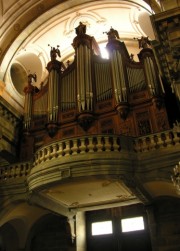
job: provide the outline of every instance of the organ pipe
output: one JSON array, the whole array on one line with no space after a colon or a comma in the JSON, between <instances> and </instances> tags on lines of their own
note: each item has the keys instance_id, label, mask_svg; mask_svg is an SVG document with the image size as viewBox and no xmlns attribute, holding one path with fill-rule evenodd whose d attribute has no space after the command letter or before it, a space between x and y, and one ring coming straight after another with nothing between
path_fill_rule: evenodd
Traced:
<instances>
[{"instance_id":1,"label":"organ pipe","mask_svg":"<svg viewBox=\"0 0 180 251\"><path fill-rule=\"evenodd\" d=\"M120 41L116 40L115 36L113 39L109 39L109 43L107 44L107 48L109 48L110 52L111 65L113 82L114 90L115 97L117 104L122 103L122 102L125 103L128 101L127 90L125 80L124 70L123 65L122 56L120 52Z\"/></svg>"},{"instance_id":2,"label":"organ pipe","mask_svg":"<svg viewBox=\"0 0 180 251\"><path fill-rule=\"evenodd\" d=\"M75 70L74 70L68 74L64 76L63 77L61 83L60 90L61 96L60 94L61 106L61 111L66 111L75 108L76 98L75 89L76 91L76 79Z\"/></svg>"},{"instance_id":3,"label":"organ pipe","mask_svg":"<svg viewBox=\"0 0 180 251\"><path fill-rule=\"evenodd\" d=\"M147 84L149 88L150 94L151 94L153 103L155 104L159 111L162 107L164 102L163 97L164 90L163 86L159 73L158 68L156 64L154 55L152 49L151 49L147 47L145 48L143 48L139 54L138 53L139 58L142 62L144 66L144 69L146 77Z\"/></svg>"},{"instance_id":4,"label":"organ pipe","mask_svg":"<svg viewBox=\"0 0 180 251\"><path fill-rule=\"evenodd\" d=\"M34 100L34 114L36 115L41 114L45 115L47 112L47 92L46 92L40 97L42 98L37 98L39 99Z\"/></svg>"},{"instance_id":5,"label":"organ pipe","mask_svg":"<svg viewBox=\"0 0 180 251\"><path fill-rule=\"evenodd\" d=\"M49 84L48 101L48 120L49 122L54 121L52 122L57 122L58 112L58 95L59 77L59 73L55 70L51 70L51 72L49 74Z\"/></svg>"},{"instance_id":6,"label":"organ pipe","mask_svg":"<svg viewBox=\"0 0 180 251\"><path fill-rule=\"evenodd\" d=\"M93 47L96 51L97 45L94 39L90 36L86 34L86 25L81 22L80 22L78 27L76 28L75 28L77 36L74 38L73 42L73 46L76 51L76 60L77 82L77 95L78 111L79 113L77 118L78 120L79 125L86 131L88 130L95 118L94 119L93 110L93 96L92 75L91 56L93 52Z\"/></svg>"},{"instance_id":7,"label":"organ pipe","mask_svg":"<svg viewBox=\"0 0 180 251\"><path fill-rule=\"evenodd\" d=\"M107 48L109 52L110 56L111 65L112 73L112 77L114 90L114 94L116 103L116 108L118 111L122 119L125 120L128 114L129 107L128 106L128 96L126 84L125 79L125 73L123 65L123 61L121 51L122 44L119 40L119 36L117 31L112 28L106 33L108 36L108 41Z\"/></svg>"},{"instance_id":8,"label":"organ pipe","mask_svg":"<svg viewBox=\"0 0 180 251\"><path fill-rule=\"evenodd\" d=\"M152 96L161 96L161 95L164 91L163 84L162 86L161 80L159 77L159 73L154 60L153 59L154 56L152 50L148 48L146 48L141 51L139 55L141 56L139 57L143 59L144 68L147 82L150 92Z\"/></svg>"},{"instance_id":9,"label":"organ pipe","mask_svg":"<svg viewBox=\"0 0 180 251\"><path fill-rule=\"evenodd\" d=\"M145 80L144 73L142 68L133 68L127 67L127 71L129 87L129 91L132 93L134 92L143 90L145 87Z\"/></svg>"},{"instance_id":10,"label":"organ pipe","mask_svg":"<svg viewBox=\"0 0 180 251\"><path fill-rule=\"evenodd\" d=\"M113 50L113 51L111 54L111 59L112 73L114 89L116 101L118 103L123 102L127 102L127 89L125 83L124 68L123 70L122 56L118 50Z\"/></svg>"},{"instance_id":11,"label":"organ pipe","mask_svg":"<svg viewBox=\"0 0 180 251\"><path fill-rule=\"evenodd\" d=\"M159 95L160 93L159 88L160 90L159 82L155 71L153 62L151 58L149 57L147 58L146 59L145 64L147 65L148 73L150 77L151 81L152 87L154 91L153 90L153 95Z\"/></svg>"},{"instance_id":12,"label":"organ pipe","mask_svg":"<svg viewBox=\"0 0 180 251\"><path fill-rule=\"evenodd\" d=\"M92 111L93 109L93 93L91 71L91 51L87 44L81 44L75 49L77 50L76 55L77 53L77 94L78 108L79 112L88 111ZM87 38L90 36L86 37Z\"/></svg>"},{"instance_id":13,"label":"organ pipe","mask_svg":"<svg viewBox=\"0 0 180 251\"><path fill-rule=\"evenodd\" d=\"M48 115L47 113L48 119L48 123L57 123L58 121L58 114L59 104L58 100L59 90L60 76L62 63L57 60L56 59L57 55L60 56L60 52L58 48L56 49L53 47L52 46L50 56L51 54L51 61L49 62L47 66L47 70L49 71L48 87Z\"/></svg>"},{"instance_id":14,"label":"organ pipe","mask_svg":"<svg viewBox=\"0 0 180 251\"><path fill-rule=\"evenodd\" d=\"M106 100L112 97L112 88L111 81L110 64L106 62L96 62L95 65L95 71L96 89L96 97L97 101L101 101Z\"/></svg>"},{"instance_id":15,"label":"organ pipe","mask_svg":"<svg viewBox=\"0 0 180 251\"><path fill-rule=\"evenodd\" d=\"M151 78L150 74L147 60L145 58L144 63L145 70L148 86L151 94L153 95L153 91Z\"/></svg>"},{"instance_id":16,"label":"organ pipe","mask_svg":"<svg viewBox=\"0 0 180 251\"><path fill-rule=\"evenodd\" d=\"M27 85L24 89L25 95L24 114L24 128L27 130L29 130L31 125L32 113L32 97L34 90L33 82L36 81L36 74L29 74L28 77L28 87Z\"/></svg>"}]
</instances>

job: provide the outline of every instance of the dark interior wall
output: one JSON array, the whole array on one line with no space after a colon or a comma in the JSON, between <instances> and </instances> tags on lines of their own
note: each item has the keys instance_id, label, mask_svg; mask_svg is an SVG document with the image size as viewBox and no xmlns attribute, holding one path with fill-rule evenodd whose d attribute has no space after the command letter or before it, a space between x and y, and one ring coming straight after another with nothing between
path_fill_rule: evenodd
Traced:
<instances>
[{"instance_id":1,"label":"dark interior wall","mask_svg":"<svg viewBox=\"0 0 180 251\"><path fill-rule=\"evenodd\" d=\"M164 87L166 95L165 96L165 104L169 121L170 126L173 127L173 124L177 122L175 121L180 121L180 103L177 99L175 95L172 91L172 90L171 86L167 83L166 79L163 79Z\"/></svg>"},{"instance_id":2,"label":"dark interior wall","mask_svg":"<svg viewBox=\"0 0 180 251\"><path fill-rule=\"evenodd\" d=\"M143 205L139 204L137 205L129 206L117 208L109 209L94 211L90 211L86 213L87 235L87 251L97 251L101 250L106 251L131 251L129 250L138 251L152 251L150 236L147 221L147 217L145 209ZM144 216L145 230L136 231L124 233L122 233L121 227L120 220L124 218L136 217L137 216ZM113 234L107 235L96 236L92 236L91 231L91 223L105 220L112 220L113 228Z\"/></svg>"},{"instance_id":3,"label":"dark interior wall","mask_svg":"<svg viewBox=\"0 0 180 251\"><path fill-rule=\"evenodd\" d=\"M149 207L152 209L154 221L153 226L153 230L151 227L151 237L150 239L149 224L147 217L147 208L140 204L116 208L92 211L86 212L87 240L87 251L153 251L180 251L180 202L179 198L174 199L172 198L161 198L154 203ZM54 215L50 214L42 217L31 229L27 242L25 251L76 251L76 245L71 243L71 235L69 225L66 217ZM10 223L7 223L0 228L0 251L19 251L19 240L16 231ZM138 216L144 216L145 230L138 231L136 232L122 233L121 228L120 220L126 218L135 217ZM112 220L113 226L113 235L91 236L91 223L96 222L104 221L107 220ZM151 243L152 233L153 235L153 248L151 247Z\"/></svg>"},{"instance_id":4,"label":"dark interior wall","mask_svg":"<svg viewBox=\"0 0 180 251\"><path fill-rule=\"evenodd\" d=\"M18 236L15 229L14 228L10 223L5 223L0 229L0 251L18 251L19 245L19 241Z\"/></svg>"},{"instance_id":5,"label":"dark interior wall","mask_svg":"<svg viewBox=\"0 0 180 251\"><path fill-rule=\"evenodd\" d=\"M41 218L33 227L30 234L29 239L26 250L35 251L63 251L76 250L73 247L71 240L71 235L69 225L66 217L54 215L48 215L46 216Z\"/></svg>"},{"instance_id":6,"label":"dark interior wall","mask_svg":"<svg viewBox=\"0 0 180 251\"><path fill-rule=\"evenodd\" d=\"M177 199L170 198L166 198L156 202L154 205L154 212L156 224L156 232L154 233L156 237L156 241L157 251L179 251L180 249L180 199L176 198Z\"/></svg>"}]
</instances>

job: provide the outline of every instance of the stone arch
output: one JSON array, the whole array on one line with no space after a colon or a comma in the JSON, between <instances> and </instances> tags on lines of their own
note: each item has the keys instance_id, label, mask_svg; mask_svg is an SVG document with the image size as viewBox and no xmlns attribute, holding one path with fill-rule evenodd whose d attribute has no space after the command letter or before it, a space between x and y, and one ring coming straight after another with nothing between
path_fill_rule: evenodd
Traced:
<instances>
[{"instance_id":1,"label":"stone arch","mask_svg":"<svg viewBox=\"0 0 180 251\"><path fill-rule=\"evenodd\" d=\"M70 227L66 217L59 215L50 214L42 216L35 224L34 224L29 233L27 240L26 247L26 251L43 251L46 246L46 250L52 250L50 251L59 250L67 251L70 250L75 250L75 246L72 244L71 240L71 236Z\"/></svg>"},{"instance_id":2,"label":"stone arch","mask_svg":"<svg viewBox=\"0 0 180 251\"><path fill-rule=\"evenodd\" d=\"M4 225L0 227L0 250L3 251L18 251L19 249L19 240L18 235L14 227L9 223L5 223Z\"/></svg>"}]
</instances>

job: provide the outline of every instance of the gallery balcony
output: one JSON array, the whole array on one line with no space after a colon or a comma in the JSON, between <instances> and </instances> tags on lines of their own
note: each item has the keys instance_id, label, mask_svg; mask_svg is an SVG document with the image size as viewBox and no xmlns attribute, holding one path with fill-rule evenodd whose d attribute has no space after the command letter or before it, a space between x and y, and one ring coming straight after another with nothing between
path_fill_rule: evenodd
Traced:
<instances>
[{"instance_id":1,"label":"gallery balcony","mask_svg":"<svg viewBox=\"0 0 180 251\"><path fill-rule=\"evenodd\" d=\"M148 203L153 199L159 196L175 196L174 188L170 178L174 165L179 162L180 142L180 133L178 127L174 129L142 137L134 138L121 135L90 135L65 139L45 145L36 151L33 162L20 163L8 166L1 169L0 178L2 189L0 190L3 195L10 196L15 195L22 199L31 200L34 194L38 194L39 198L44 197L46 202L53 201L69 210L85 210L91 208L102 208L104 204L107 206L136 203L141 200L144 203ZM37 197L34 203L38 204ZM78 194L81 190L81 196Z\"/></svg>"}]
</instances>

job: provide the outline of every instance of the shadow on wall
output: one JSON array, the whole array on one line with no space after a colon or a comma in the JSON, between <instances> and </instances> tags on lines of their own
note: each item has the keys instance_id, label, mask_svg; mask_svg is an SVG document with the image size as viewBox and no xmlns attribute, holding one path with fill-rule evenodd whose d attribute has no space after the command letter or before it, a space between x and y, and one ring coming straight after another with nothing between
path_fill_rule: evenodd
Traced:
<instances>
[{"instance_id":1,"label":"shadow on wall","mask_svg":"<svg viewBox=\"0 0 180 251\"><path fill-rule=\"evenodd\" d=\"M18 236L14 228L10 223L5 223L0 229L0 251L18 251L19 249L19 241Z\"/></svg>"},{"instance_id":2,"label":"shadow on wall","mask_svg":"<svg viewBox=\"0 0 180 251\"><path fill-rule=\"evenodd\" d=\"M49 215L44 216L39 220L38 220L32 228L28 237L27 242L26 249L24 250L31 251L45 251L43 250L50 251L61 250L65 251L69 250L73 251L77 250L74 242L72 245L70 228L66 217L62 216L53 215L49 214Z\"/></svg>"}]
</instances>

